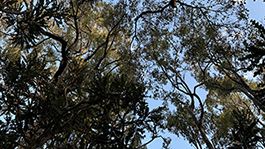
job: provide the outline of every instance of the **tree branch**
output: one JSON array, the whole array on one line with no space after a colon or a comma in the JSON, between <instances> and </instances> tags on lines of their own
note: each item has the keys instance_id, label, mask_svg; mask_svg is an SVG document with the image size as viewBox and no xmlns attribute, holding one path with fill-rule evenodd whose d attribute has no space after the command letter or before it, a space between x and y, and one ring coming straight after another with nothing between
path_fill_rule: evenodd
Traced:
<instances>
[{"instance_id":1,"label":"tree branch","mask_svg":"<svg viewBox=\"0 0 265 149\"><path fill-rule=\"evenodd\" d=\"M61 53L62 59L58 69L55 74L54 77L53 76L55 82L57 82L60 75L62 74L66 67L68 62L67 52L66 47L67 49L67 42L61 37L57 35L51 33L42 29L40 29L40 31L43 35L48 36L48 37L53 39L61 43Z\"/></svg>"}]
</instances>

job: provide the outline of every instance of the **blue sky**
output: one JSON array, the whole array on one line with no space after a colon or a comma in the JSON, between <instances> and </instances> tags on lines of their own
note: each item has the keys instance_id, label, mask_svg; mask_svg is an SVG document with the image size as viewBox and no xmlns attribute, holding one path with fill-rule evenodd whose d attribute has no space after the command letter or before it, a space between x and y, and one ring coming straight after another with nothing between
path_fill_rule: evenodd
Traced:
<instances>
[{"instance_id":1,"label":"blue sky","mask_svg":"<svg viewBox=\"0 0 265 149\"><path fill-rule=\"evenodd\" d=\"M247 0L246 2L246 6L249 10L249 15L250 19L254 19L260 22L265 23L265 2L262 1L264 0L257 0L255 1L251 0ZM175 135L165 132L165 134L164 135L171 138L172 139L170 147L172 149L194 149L188 142L188 141L183 139L182 137L178 137ZM148 149L161 149L162 147L161 140L155 140L155 141L148 145ZM156 102L157 103L151 102L150 101L150 105L151 107L155 107L162 103ZM194 83L194 80L190 80L190 83ZM203 94L205 93L200 93Z\"/></svg>"},{"instance_id":2,"label":"blue sky","mask_svg":"<svg viewBox=\"0 0 265 149\"><path fill-rule=\"evenodd\" d=\"M248 0L246 4L246 5L250 12L249 11L250 17L251 18L264 23L265 22L264 18L265 14L265 2L262 1L264 0L256 0L255 2L252 0Z\"/></svg>"}]
</instances>

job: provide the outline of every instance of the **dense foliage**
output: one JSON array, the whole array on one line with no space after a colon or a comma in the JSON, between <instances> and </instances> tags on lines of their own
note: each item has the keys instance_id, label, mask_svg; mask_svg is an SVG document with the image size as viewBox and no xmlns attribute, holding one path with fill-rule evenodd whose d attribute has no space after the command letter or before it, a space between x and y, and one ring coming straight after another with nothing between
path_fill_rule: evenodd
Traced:
<instances>
[{"instance_id":1,"label":"dense foliage","mask_svg":"<svg viewBox=\"0 0 265 149\"><path fill-rule=\"evenodd\" d=\"M264 66L265 28L263 23L248 19L248 12L243 2L227 0L160 1L156 0L136 1L126 0L108 1L86 0L1 0L0 6L0 148L146 148L148 144L156 139L160 139L164 142L163 147L168 148L170 144L170 139L164 137L162 132L166 130L184 138L196 148L243 148L247 149L265 147L265 123L264 116L265 109ZM163 104L152 108L147 101L155 103L161 100Z\"/></svg>"}]
</instances>

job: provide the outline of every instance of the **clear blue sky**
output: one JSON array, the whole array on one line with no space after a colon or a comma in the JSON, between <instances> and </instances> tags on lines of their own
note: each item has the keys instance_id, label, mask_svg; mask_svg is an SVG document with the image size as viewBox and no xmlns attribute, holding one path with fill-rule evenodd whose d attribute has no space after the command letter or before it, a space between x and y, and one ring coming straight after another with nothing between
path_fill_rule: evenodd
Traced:
<instances>
[{"instance_id":1,"label":"clear blue sky","mask_svg":"<svg viewBox=\"0 0 265 149\"><path fill-rule=\"evenodd\" d=\"M256 0L255 2L252 0L247 0L247 1L246 5L249 10L250 10L249 15L250 13L250 18L264 23L265 21L265 2L262 1L264 0Z\"/></svg>"},{"instance_id":2,"label":"clear blue sky","mask_svg":"<svg viewBox=\"0 0 265 149\"><path fill-rule=\"evenodd\" d=\"M260 22L265 23L265 2L262 1L264 0L256 0L255 2L252 0L247 0L246 3L246 5L249 10L249 15L250 19L254 19ZM195 149L187 142L189 141L185 140L181 137L178 138L177 136L166 132L164 135L171 138L172 139L170 147L172 149ZM161 140L157 140L148 145L148 149L160 149L162 148L162 144ZM149 102L150 106L152 107L156 107L162 104L160 103L151 101L153 102ZM194 80L190 80L190 83L194 83ZM203 92L202 94L204 94Z\"/></svg>"}]
</instances>

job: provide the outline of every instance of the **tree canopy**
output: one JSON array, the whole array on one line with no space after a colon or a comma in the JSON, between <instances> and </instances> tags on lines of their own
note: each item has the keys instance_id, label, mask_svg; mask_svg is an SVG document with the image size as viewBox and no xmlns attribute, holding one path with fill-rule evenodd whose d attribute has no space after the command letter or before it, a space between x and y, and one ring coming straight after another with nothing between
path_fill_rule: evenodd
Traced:
<instances>
[{"instance_id":1,"label":"tree canopy","mask_svg":"<svg viewBox=\"0 0 265 149\"><path fill-rule=\"evenodd\" d=\"M182 136L197 149L208 148L240 148L244 149L265 147L265 92L264 67L265 27L262 23L248 18L248 11L243 1L219 0L194 0L190 1L172 0L150 0L142 1L120 0L115 1L79 0L1 0L0 6L0 148L129 148L145 148L156 139L162 139L164 148L169 148L171 140L163 135L162 131L168 131L178 136ZM151 108L148 101L157 102L164 101L161 105Z\"/></svg>"}]
</instances>

